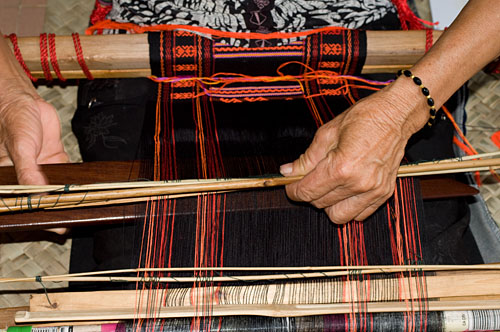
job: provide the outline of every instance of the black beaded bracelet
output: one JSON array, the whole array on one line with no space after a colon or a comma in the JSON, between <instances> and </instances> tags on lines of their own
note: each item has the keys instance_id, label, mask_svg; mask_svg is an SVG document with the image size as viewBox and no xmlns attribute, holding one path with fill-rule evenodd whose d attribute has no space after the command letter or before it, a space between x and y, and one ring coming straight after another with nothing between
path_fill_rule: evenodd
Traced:
<instances>
[{"instance_id":1,"label":"black beaded bracelet","mask_svg":"<svg viewBox=\"0 0 500 332\"><path fill-rule=\"evenodd\" d=\"M435 107L435 104L433 99L430 95L430 91L423 85L421 80L420 78L413 75L411 71L407 70L400 70L396 73L398 77L402 75L412 79L414 83L420 87L423 95L426 97L428 106L430 106L430 117L426 125L430 127L434 124L436 116L437 111Z\"/></svg>"}]
</instances>

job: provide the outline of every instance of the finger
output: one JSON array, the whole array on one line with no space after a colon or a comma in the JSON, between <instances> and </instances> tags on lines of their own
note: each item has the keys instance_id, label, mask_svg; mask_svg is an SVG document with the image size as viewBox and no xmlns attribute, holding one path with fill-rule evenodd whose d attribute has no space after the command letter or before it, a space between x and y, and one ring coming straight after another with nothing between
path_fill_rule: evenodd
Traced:
<instances>
[{"instance_id":1,"label":"finger","mask_svg":"<svg viewBox=\"0 0 500 332\"><path fill-rule=\"evenodd\" d=\"M354 219L358 221L361 221L366 219L371 215L391 197L392 197L394 193L395 183L393 187L392 185L392 190L388 190L386 194L384 195L379 195L379 198L365 208L361 213L357 215Z\"/></svg>"},{"instance_id":2,"label":"finger","mask_svg":"<svg viewBox=\"0 0 500 332\"><path fill-rule=\"evenodd\" d=\"M352 220L364 210L367 203L365 195L361 194L362 195L352 196L333 205L325 208L325 213L326 212L331 221L337 224L344 224Z\"/></svg>"},{"instance_id":3,"label":"finger","mask_svg":"<svg viewBox=\"0 0 500 332\"><path fill-rule=\"evenodd\" d=\"M381 196L385 196L391 193L393 187L390 186L385 174L381 169L377 169L371 172L367 171L360 166L361 170L357 170L355 166L350 167L344 167L345 171L343 171L341 167L337 173L339 184L334 190L327 193L323 196L311 202L316 207L321 209L335 204L347 198L365 193L371 193L372 197L376 199Z\"/></svg>"},{"instance_id":4,"label":"finger","mask_svg":"<svg viewBox=\"0 0 500 332\"><path fill-rule=\"evenodd\" d=\"M9 158L11 157L6 156L4 157L0 157L0 167L7 166L12 166L13 164L11 159Z\"/></svg>"},{"instance_id":5,"label":"finger","mask_svg":"<svg viewBox=\"0 0 500 332\"><path fill-rule=\"evenodd\" d=\"M285 164L280 167L280 173L285 176L289 176L304 175L312 171L321 160L325 158L326 154L335 146L337 139L337 132L335 122L333 120L318 129L311 144L303 154L298 159L291 163Z\"/></svg>"},{"instance_id":6,"label":"finger","mask_svg":"<svg viewBox=\"0 0 500 332\"><path fill-rule=\"evenodd\" d=\"M49 156L44 157L43 159L38 158L40 159L37 160L38 164L50 164L67 163L69 162L69 158L66 152L65 151L61 151Z\"/></svg>"},{"instance_id":7,"label":"finger","mask_svg":"<svg viewBox=\"0 0 500 332\"><path fill-rule=\"evenodd\" d=\"M358 221L363 221L369 217L384 204L387 200L378 200L378 201L371 205L370 205L364 210L355 217L352 219Z\"/></svg>"},{"instance_id":8,"label":"finger","mask_svg":"<svg viewBox=\"0 0 500 332\"><path fill-rule=\"evenodd\" d=\"M55 233L59 235L63 235L67 233L70 230L67 228L50 228L52 229L47 229L46 231Z\"/></svg>"},{"instance_id":9,"label":"finger","mask_svg":"<svg viewBox=\"0 0 500 332\"><path fill-rule=\"evenodd\" d=\"M70 161L64 149L61 139L60 121L57 112L53 106L42 100L38 100L37 105L41 116L40 120L43 125L43 136L41 150L37 159L38 164L64 163Z\"/></svg>"},{"instance_id":10,"label":"finger","mask_svg":"<svg viewBox=\"0 0 500 332\"><path fill-rule=\"evenodd\" d=\"M347 159L343 157L342 152L337 149L329 151L324 159L319 162L316 166L315 169L302 178L301 180L286 186L286 192L290 199L298 201L312 202L324 196L333 191L340 186L351 184L350 174L345 170L349 169L349 173L355 171L355 167L351 167Z\"/></svg>"},{"instance_id":11,"label":"finger","mask_svg":"<svg viewBox=\"0 0 500 332\"><path fill-rule=\"evenodd\" d=\"M321 197L318 198L310 202L313 206L319 209L324 209L335 204L352 196L358 195L362 193L361 191L358 191L353 188L349 186L339 185L334 188Z\"/></svg>"},{"instance_id":12,"label":"finger","mask_svg":"<svg viewBox=\"0 0 500 332\"><path fill-rule=\"evenodd\" d=\"M364 220L374 213L374 212L392 196L392 191L385 191L385 193L381 193L380 189L379 189L352 196L340 201L333 205L327 207L325 210L331 220L335 223L342 224L354 220L360 221Z\"/></svg>"}]
</instances>

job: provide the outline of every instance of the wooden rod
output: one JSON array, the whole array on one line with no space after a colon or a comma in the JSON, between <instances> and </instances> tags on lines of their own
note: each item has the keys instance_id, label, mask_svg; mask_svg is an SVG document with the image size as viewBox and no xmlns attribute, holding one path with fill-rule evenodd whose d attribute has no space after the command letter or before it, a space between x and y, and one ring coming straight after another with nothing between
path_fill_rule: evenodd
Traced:
<instances>
[{"instance_id":1,"label":"wooden rod","mask_svg":"<svg viewBox=\"0 0 500 332\"><path fill-rule=\"evenodd\" d=\"M441 272L434 276L388 277L380 279L371 279L353 275L348 280L329 278L318 280L272 284L245 284L238 286L199 287L185 288L174 288L140 291L111 291L52 293L48 295L53 305L50 305L45 294L33 294L30 301L30 311L53 311L98 310L109 308L132 309L139 306L145 306L155 298L161 298L165 307L187 307L193 305L205 305L282 304L312 304L345 303L380 302L422 299L432 299L457 297L500 296L499 272L494 271Z\"/></svg>"},{"instance_id":2,"label":"wooden rod","mask_svg":"<svg viewBox=\"0 0 500 332\"><path fill-rule=\"evenodd\" d=\"M232 305L228 306L216 305L209 307L210 312L205 312L201 309L191 306L187 307L163 308L156 310L120 309L112 310L86 311L36 312L22 311L17 313L15 319L17 323L65 321L75 321L120 320L142 318L153 318L199 317L204 315L217 316L246 316L251 315L275 317L291 317L315 315L340 314L362 312L378 313L382 312L437 311L480 310L500 309L500 300L479 300L457 301L444 300L446 301L412 302L394 302L368 303L358 306L344 303L330 304L315 304L303 305L299 304L285 305Z\"/></svg>"},{"instance_id":3,"label":"wooden rod","mask_svg":"<svg viewBox=\"0 0 500 332\"><path fill-rule=\"evenodd\" d=\"M114 78L147 77L151 75L149 59L149 46L146 34L131 34L127 35L104 35L80 36L84 59L90 70L95 78ZM367 31L367 56L362 73L395 72L399 69L409 68L425 53L426 37L425 31ZM85 77L77 61L72 36L56 36L56 52L62 75L67 78L81 78ZM40 61L40 54L39 37L20 37L18 42L21 53L27 66L35 77L43 78L43 73ZM433 31L434 42L441 36L442 31ZM8 43L12 47L9 39L7 38ZM52 76L56 77L53 71Z\"/></svg>"}]
</instances>

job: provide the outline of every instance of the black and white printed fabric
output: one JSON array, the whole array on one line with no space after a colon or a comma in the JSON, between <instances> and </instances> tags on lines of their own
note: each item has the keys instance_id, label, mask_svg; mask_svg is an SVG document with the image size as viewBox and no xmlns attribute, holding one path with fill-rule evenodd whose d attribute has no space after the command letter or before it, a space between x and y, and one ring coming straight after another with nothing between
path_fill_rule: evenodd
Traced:
<instances>
[{"instance_id":1,"label":"black and white printed fabric","mask_svg":"<svg viewBox=\"0 0 500 332\"><path fill-rule=\"evenodd\" d=\"M162 24L178 24L205 27L223 31L256 32L266 33L275 31L288 32L294 32L329 26L336 26L357 29L381 19L389 13L396 13L395 8L390 0L325 0L321 1L311 0L113 0L113 8L107 18L117 22L128 22L146 26Z\"/></svg>"}]
</instances>

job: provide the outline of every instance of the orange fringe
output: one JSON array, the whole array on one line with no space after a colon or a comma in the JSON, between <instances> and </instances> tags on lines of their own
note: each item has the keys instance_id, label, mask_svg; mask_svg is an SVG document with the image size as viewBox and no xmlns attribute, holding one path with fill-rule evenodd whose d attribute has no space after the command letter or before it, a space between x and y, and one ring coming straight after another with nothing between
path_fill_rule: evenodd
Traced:
<instances>
[{"instance_id":1,"label":"orange fringe","mask_svg":"<svg viewBox=\"0 0 500 332\"><path fill-rule=\"evenodd\" d=\"M250 32L237 32L221 31L202 27L183 25L163 24L151 26L142 26L132 23L120 23L109 20L103 20L86 29L85 33L90 36L96 31L104 29L116 29L125 30L134 33L142 33L150 31L162 31L185 30L220 37L242 39L257 39L261 40L266 39L287 39L306 36L317 33L324 32L332 32L344 30L348 30L346 28L338 27L327 27L299 32L275 32L266 34Z\"/></svg>"},{"instance_id":2,"label":"orange fringe","mask_svg":"<svg viewBox=\"0 0 500 332\"><path fill-rule=\"evenodd\" d=\"M443 111L448 118L449 118L453 125L455 129L457 134L461 140L460 140L455 136L452 141L459 147L468 155L474 155L478 153L470 143L465 136L451 114L448 109L444 106L442 106ZM479 172L475 172L475 179L479 187L481 183ZM490 170L490 172L500 183L500 177L495 170Z\"/></svg>"}]
</instances>

